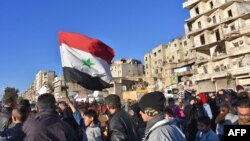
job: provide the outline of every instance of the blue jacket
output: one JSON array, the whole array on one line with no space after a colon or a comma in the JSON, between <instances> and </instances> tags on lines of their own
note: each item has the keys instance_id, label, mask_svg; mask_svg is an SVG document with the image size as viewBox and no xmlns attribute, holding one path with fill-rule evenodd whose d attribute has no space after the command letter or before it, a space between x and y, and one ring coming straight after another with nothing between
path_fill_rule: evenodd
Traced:
<instances>
[{"instance_id":1,"label":"blue jacket","mask_svg":"<svg viewBox=\"0 0 250 141\"><path fill-rule=\"evenodd\" d=\"M196 141L219 141L219 139L217 135L216 136L215 132L210 129L209 131L205 133L198 131L198 133L196 135Z\"/></svg>"}]
</instances>

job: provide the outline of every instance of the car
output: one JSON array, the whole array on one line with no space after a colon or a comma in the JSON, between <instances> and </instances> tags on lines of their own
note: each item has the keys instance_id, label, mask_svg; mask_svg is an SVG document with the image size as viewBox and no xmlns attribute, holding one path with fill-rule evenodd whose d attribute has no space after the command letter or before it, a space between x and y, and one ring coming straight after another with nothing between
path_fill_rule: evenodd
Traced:
<instances>
[{"instance_id":1,"label":"car","mask_svg":"<svg viewBox=\"0 0 250 141\"><path fill-rule=\"evenodd\" d=\"M164 94L164 95L166 99L171 98L177 99L178 97L178 89L165 89Z\"/></svg>"}]
</instances>

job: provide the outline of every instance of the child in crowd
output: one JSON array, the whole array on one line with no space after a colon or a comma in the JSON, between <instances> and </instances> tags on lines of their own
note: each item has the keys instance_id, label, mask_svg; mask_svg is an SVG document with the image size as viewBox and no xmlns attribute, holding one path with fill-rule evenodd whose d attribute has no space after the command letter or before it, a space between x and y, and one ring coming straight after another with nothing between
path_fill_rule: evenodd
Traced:
<instances>
[{"instance_id":1,"label":"child in crowd","mask_svg":"<svg viewBox=\"0 0 250 141\"><path fill-rule=\"evenodd\" d=\"M26 107L22 105L18 105L16 109L13 109L12 114L12 122L15 126L12 128L5 129L3 132L0 132L0 141L16 141L23 137L25 135L22 132L22 127L24 122L27 118L27 114L28 110L27 107Z\"/></svg>"},{"instance_id":2,"label":"child in crowd","mask_svg":"<svg viewBox=\"0 0 250 141\"><path fill-rule=\"evenodd\" d=\"M86 128L87 126L85 133L86 136L83 137L83 141L102 141L101 134L101 130L98 124L98 116L96 112L97 111L91 110L86 110L88 111L84 112L84 121Z\"/></svg>"},{"instance_id":3,"label":"child in crowd","mask_svg":"<svg viewBox=\"0 0 250 141\"><path fill-rule=\"evenodd\" d=\"M211 131L211 121L209 117L207 116L202 116L198 118L198 120L197 127L199 131L197 132L196 137L196 141L219 141L219 138L218 137L212 129Z\"/></svg>"}]
</instances>

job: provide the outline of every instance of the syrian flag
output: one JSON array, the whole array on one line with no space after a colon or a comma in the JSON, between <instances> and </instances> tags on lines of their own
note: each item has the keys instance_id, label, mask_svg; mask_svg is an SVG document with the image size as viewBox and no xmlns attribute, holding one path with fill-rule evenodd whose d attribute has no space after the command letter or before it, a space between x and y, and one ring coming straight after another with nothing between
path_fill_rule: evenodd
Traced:
<instances>
[{"instance_id":1,"label":"syrian flag","mask_svg":"<svg viewBox=\"0 0 250 141\"><path fill-rule=\"evenodd\" d=\"M70 82L77 83L86 88L90 90L101 90L108 87L112 79L112 76L110 70L110 65L112 60L114 56L114 50L99 40L88 37L80 34L68 32L60 32L59 35L60 51L61 57L64 76L66 82Z\"/></svg>"}]
</instances>

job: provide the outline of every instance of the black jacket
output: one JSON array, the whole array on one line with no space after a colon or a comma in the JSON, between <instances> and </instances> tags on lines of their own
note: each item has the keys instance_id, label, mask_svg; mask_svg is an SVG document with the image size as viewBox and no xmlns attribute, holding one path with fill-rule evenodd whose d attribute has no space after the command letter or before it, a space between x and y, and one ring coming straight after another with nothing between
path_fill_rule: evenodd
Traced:
<instances>
[{"instance_id":1,"label":"black jacket","mask_svg":"<svg viewBox=\"0 0 250 141\"><path fill-rule=\"evenodd\" d=\"M139 141L140 139L138 131L134 122L130 116L122 109L118 109L111 117L108 123L109 135L109 140L112 141Z\"/></svg>"},{"instance_id":2,"label":"black jacket","mask_svg":"<svg viewBox=\"0 0 250 141\"><path fill-rule=\"evenodd\" d=\"M24 137L24 135L22 131L22 126L23 124L21 123L16 124L13 128L11 128L6 129L2 132L0 132L0 141L18 141Z\"/></svg>"},{"instance_id":3,"label":"black jacket","mask_svg":"<svg viewBox=\"0 0 250 141\"><path fill-rule=\"evenodd\" d=\"M73 141L77 141L77 137L76 134L70 125L69 125L65 122L61 120L55 110L48 110L46 111L40 111L36 116L34 119L27 120L24 124L23 127L23 131L25 134L26 135L24 139L26 141Z\"/></svg>"},{"instance_id":4,"label":"black jacket","mask_svg":"<svg viewBox=\"0 0 250 141\"><path fill-rule=\"evenodd\" d=\"M0 131L4 131L7 127L8 129L8 127L11 123L11 117L12 109L8 107L2 107L0 113Z\"/></svg>"}]
</instances>

